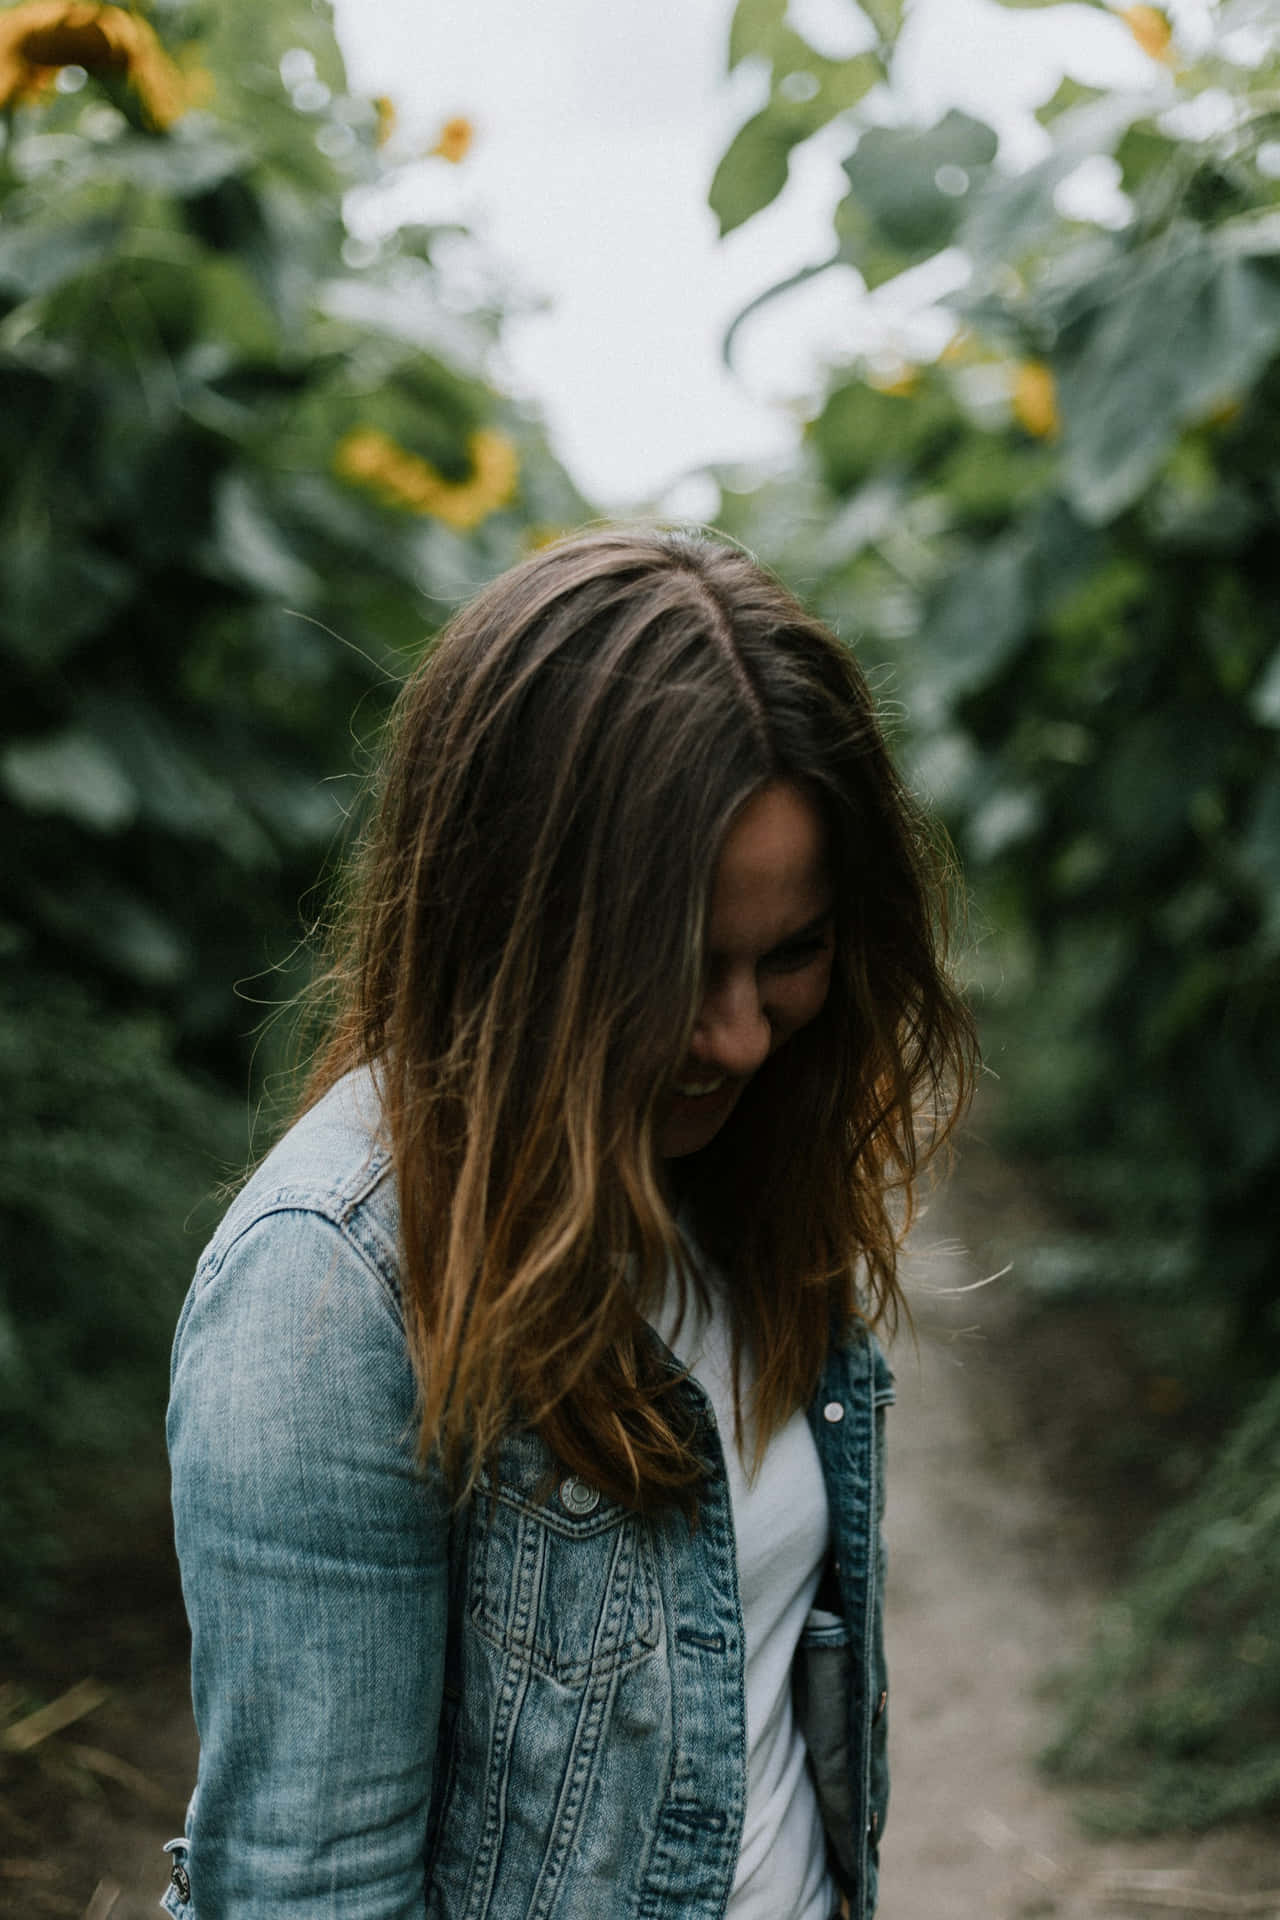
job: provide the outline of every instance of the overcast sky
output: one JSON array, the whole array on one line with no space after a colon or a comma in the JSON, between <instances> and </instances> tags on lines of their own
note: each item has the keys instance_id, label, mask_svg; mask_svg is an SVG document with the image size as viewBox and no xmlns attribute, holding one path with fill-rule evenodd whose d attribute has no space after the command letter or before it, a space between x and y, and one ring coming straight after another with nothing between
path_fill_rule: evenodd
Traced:
<instances>
[{"instance_id":1,"label":"overcast sky","mask_svg":"<svg viewBox=\"0 0 1280 1920\"><path fill-rule=\"evenodd\" d=\"M400 118L399 145L409 155L450 115L474 121L477 141L460 167L436 159L405 168L389 199L400 218L466 220L513 288L549 303L508 325L503 382L539 401L557 449L589 497L611 509L671 495L678 477L705 462L781 458L794 445L805 396L813 391L823 359L848 354L883 329L850 271L835 271L764 312L744 330L736 378L721 367L720 342L728 322L754 294L827 251L847 136L835 128L793 155L791 183L776 204L721 243L706 201L707 183L735 128L764 98L764 75L748 66L725 78L729 0L407 0L335 0L338 28L353 86L392 97ZM991 0L915 0L901 48L897 95L926 119L956 103L998 125L1009 154L1029 155L1039 132L1029 114L1067 68L1084 80L1146 85L1159 75L1120 22L1075 4L1043 12L1006 10ZM860 45L861 15L847 0L792 0L789 16L819 50L838 55Z\"/></svg>"}]
</instances>

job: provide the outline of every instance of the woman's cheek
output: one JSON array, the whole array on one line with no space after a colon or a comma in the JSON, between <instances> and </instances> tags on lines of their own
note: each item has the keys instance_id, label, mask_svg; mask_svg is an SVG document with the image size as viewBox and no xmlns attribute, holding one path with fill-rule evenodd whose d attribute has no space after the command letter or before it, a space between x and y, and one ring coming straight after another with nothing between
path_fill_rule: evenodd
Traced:
<instances>
[{"instance_id":1,"label":"woman's cheek","mask_svg":"<svg viewBox=\"0 0 1280 1920\"><path fill-rule=\"evenodd\" d=\"M824 1007L829 992L832 970L832 961L829 955L821 965L808 974L789 983L787 992L778 997L775 1023L775 1045L779 1045L817 1017Z\"/></svg>"}]
</instances>

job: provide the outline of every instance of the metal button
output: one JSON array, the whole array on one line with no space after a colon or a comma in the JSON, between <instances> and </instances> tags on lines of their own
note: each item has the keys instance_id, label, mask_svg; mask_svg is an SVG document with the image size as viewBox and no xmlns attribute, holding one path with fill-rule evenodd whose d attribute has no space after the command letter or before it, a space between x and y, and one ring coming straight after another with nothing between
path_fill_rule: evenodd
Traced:
<instances>
[{"instance_id":1,"label":"metal button","mask_svg":"<svg viewBox=\"0 0 1280 1920\"><path fill-rule=\"evenodd\" d=\"M580 1517L589 1514L598 1506L600 1498L599 1490L593 1487L576 1475L569 1475L562 1482L559 1489L560 1502L568 1513Z\"/></svg>"},{"instance_id":2,"label":"metal button","mask_svg":"<svg viewBox=\"0 0 1280 1920\"><path fill-rule=\"evenodd\" d=\"M845 1411L843 1404L834 1400L825 1405L823 1409L823 1416L826 1421L834 1424L843 1420Z\"/></svg>"},{"instance_id":3,"label":"metal button","mask_svg":"<svg viewBox=\"0 0 1280 1920\"><path fill-rule=\"evenodd\" d=\"M873 1715L873 1725L877 1723L883 1714L887 1701L887 1690L882 1690L879 1696Z\"/></svg>"},{"instance_id":4,"label":"metal button","mask_svg":"<svg viewBox=\"0 0 1280 1920\"><path fill-rule=\"evenodd\" d=\"M185 1836L165 1843L164 1852L172 1856L171 1866L170 1883L180 1899L185 1903L190 1900L190 1878L185 1864L188 1853L188 1842Z\"/></svg>"}]
</instances>

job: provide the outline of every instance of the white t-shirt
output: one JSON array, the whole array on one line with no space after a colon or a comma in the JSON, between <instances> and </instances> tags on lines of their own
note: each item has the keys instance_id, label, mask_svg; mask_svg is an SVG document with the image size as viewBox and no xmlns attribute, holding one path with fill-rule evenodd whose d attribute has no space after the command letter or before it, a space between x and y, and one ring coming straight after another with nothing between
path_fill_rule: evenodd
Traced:
<instances>
[{"instance_id":1,"label":"white t-shirt","mask_svg":"<svg viewBox=\"0 0 1280 1920\"><path fill-rule=\"evenodd\" d=\"M826 1843L803 1738L793 1717L791 1675L797 1644L815 1595L829 1539L827 1500L816 1449L804 1412L798 1411L770 1443L758 1475L750 1481L735 1440L730 1332L720 1282L711 1279L709 1312L690 1294L682 1325L673 1340L677 1297L673 1286L655 1329L710 1397L724 1453L734 1523L744 1632L748 1780L744 1825L727 1920L829 1920L838 1897L826 1867ZM743 1452L751 1459L753 1440L750 1419L751 1367L744 1359L742 1383L745 1419Z\"/></svg>"}]
</instances>

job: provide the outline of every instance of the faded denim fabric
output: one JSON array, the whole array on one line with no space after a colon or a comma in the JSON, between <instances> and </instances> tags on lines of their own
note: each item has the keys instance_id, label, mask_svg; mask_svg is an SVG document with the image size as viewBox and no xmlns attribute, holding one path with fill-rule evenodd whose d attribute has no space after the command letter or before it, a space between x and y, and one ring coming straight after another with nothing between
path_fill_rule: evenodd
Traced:
<instances>
[{"instance_id":1,"label":"faded denim fabric","mask_svg":"<svg viewBox=\"0 0 1280 1920\"><path fill-rule=\"evenodd\" d=\"M201 1261L175 1336L169 1428L176 1535L193 1641L193 1695L201 1748L197 1785L163 1907L184 1920L573 1920L583 1915L722 1920L732 1883L746 1795L744 1655L732 1513L715 1422L701 1389L686 1381L713 1462L695 1529L676 1514L641 1520L554 1463L536 1435L513 1433L469 1510L459 1517L415 1465L415 1392L399 1308L396 1197L368 1076L350 1075L289 1133L236 1199ZM841 1614L814 1616L797 1657L797 1707L810 1749L836 1875L858 1920L875 1911L877 1847L888 1795L882 1609L883 1416L892 1378L874 1340L858 1336L832 1355L810 1415L827 1489Z\"/></svg>"}]
</instances>

